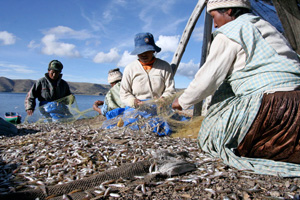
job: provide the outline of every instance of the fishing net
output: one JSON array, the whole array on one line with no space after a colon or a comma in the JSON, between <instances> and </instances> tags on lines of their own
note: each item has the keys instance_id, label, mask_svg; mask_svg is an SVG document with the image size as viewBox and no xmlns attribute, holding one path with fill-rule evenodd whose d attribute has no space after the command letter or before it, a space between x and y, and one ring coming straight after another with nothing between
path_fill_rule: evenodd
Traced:
<instances>
[{"instance_id":1,"label":"fishing net","mask_svg":"<svg viewBox=\"0 0 300 200\"><path fill-rule=\"evenodd\" d=\"M64 184L46 187L42 187L38 189L27 190L19 192L0 195L0 200L14 200L18 199L29 200L34 200L38 198L41 200L44 199L53 199L51 200L59 199L63 199L62 196L68 194L72 200L82 200L88 194L85 192L89 189L93 189L94 187L98 186L105 181L110 180L115 180L121 178L129 179L135 176L142 175L148 173L151 162L149 161L140 161L140 162L125 164L121 167L105 171L97 175L79 180ZM69 194L73 191L77 191L73 194ZM94 196L98 195L95 192Z\"/></svg>"},{"instance_id":2,"label":"fishing net","mask_svg":"<svg viewBox=\"0 0 300 200\"><path fill-rule=\"evenodd\" d=\"M188 162L184 159L178 159L176 154L169 153L168 151L158 151L153 154L153 159L140 161L135 163L131 163L123 164L122 166L102 172L100 174L67 183L46 187L48 186L41 186L37 189L34 189L0 195L0 200L4 199L9 200L21 199L26 200L44 199L59 200L63 199L74 200L91 199L92 196L98 199L108 197L109 189L102 191L102 194L99 194L99 189L106 181L122 179L133 180L136 176L147 175L151 178L155 174L151 174L150 168L154 165L156 165L156 174L159 173L160 175L169 176L180 175L197 169L195 164Z\"/></svg>"},{"instance_id":3,"label":"fishing net","mask_svg":"<svg viewBox=\"0 0 300 200\"><path fill-rule=\"evenodd\" d=\"M171 97L167 98L154 99L143 101L143 103L136 108L128 107L116 109L106 114L107 120L103 122L102 127L104 129L110 129L114 127L127 127L133 130L142 130L154 132L160 136L170 135L176 128L181 126L191 119L191 114L183 114L183 112L180 113L172 109L171 105L175 97L176 97L181 93L179 93Z\"/></svg>"},{"instance_id":4,"label":"fishing net","mask_svg":"<svg viewBox=\"0 0 300 200\"><path fill-rule=\"evenodd\" d=\"M123 128L130 128L133 130L141 130L154 132L160 136L171 135L177 137L188 137L195 138L202 122L203 117L193 117L193 110L191 109L184 111L176 111L172 109L171 105L175 98L179 97L183 92L177 92L176 94L167 98L152 99L143 101L143 104L136 108L129 107L116 109L109 111L106 115L107 120L102 123L99 123L99 128L106 129L110 129L116 127L120 129ZM92 107L92 101L91 104L91 108L84 110L80 110L74 95L70 95L52 102L48 102L38 107L32 116L26 116L24 123L39 123L56 122L65 123L74 122L80 119L87 119L94 118L99 115Z\"/></svg>"},{"instance_id":5,"label":"fishing net","mask_svg":"<svg viewBox=\"0 0 300 200\"><path fill-rule=\"evenodd\" d=\"M79 119L90 118L94 117L98 115L99 114L92 109L92 103L94 102L91 102L91 108L81 111L78 106L76 99L74 95L70 95L52 102L41 102L39 107L35 111L33 115L29 116L27 115L24 121L24 123L37 123L58 122L73 122Z\"/></svg>"}]
</instances>

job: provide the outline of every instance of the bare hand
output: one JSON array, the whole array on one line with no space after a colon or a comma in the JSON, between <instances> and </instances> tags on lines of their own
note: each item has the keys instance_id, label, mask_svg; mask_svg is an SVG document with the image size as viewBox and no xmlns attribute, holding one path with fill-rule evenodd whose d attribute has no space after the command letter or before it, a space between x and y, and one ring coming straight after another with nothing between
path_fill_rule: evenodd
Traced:
<instances>
[{"instance_id":1,"label":"bare hand","mask_svg":"<svg viewBox=\"0 0 300 200\"><path fill-rule=\"evenodd\" d=\"M28 116L32 116L34 111L32 110L26 110Z\"/></svg>"},{"instance_id":2,"label":"bare hand","mask_svg":"<svg viewBox=\"0 0 300 200\"><path fill-rule=\"evenodd\" d=\"M138 99L134 99L134 104L136 107L142 105L143 103L144 102Z\"/></svg>"},{"instance_id":3,"label":"bare hand","mask_svg":"<svg viewBox=\"0 0 300 200\"><path fill-rule=\"evenodd\" d=\"M97 111L99 114L102 114L101 109L97 107L104 104L104 102L99 100L98 100L94 102L93 106L93 110Z\"/></svg>"},{"instance_id":4,"label":"bare hand","mask_svg":"<svg viewBox=\"0 0 300 200\"><path fill-rule=\"evenodd\" d=\"M172 107L173 109L182 110L182 108L178 101L178 98L176 98L172 104Z\"/></svg>"},{"instance_id":5,"label":"bare hand","mask_svg":"<svg viewBox=\"0 0 300 200\"><path fill-rule=\"evenodd\" d=\"M103 101L98 100L94 102L94 105L98 106L97 107L104 104L104 101Z\"/></svg>"},{"instance_id":6,"label":"bare hand","mask_svg":"<svg viewBox=\"0 0 300 200\"><path fill-rule=\"evenodd\" d=\"M94 102L93 107L94 110L98 111L98 106L100 106L104 104L104 102L99 100L98 100Z\"/></svg>"}]
</instances>

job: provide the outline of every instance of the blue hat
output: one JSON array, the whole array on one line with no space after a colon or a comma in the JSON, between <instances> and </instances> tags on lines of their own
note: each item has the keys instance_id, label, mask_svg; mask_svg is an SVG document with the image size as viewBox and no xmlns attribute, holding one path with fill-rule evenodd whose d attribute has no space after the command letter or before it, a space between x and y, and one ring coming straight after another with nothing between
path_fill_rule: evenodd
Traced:
<instances>
[{"instance_id":1,"label":"blue hat","mask_svg":"<svg viewBox=\"0 0 300 200\"><path fill-rule=\"evenodd\" d=\"M135 44L135 48L131 53L131 55L136 55L141 54L148 51L153 51L160 52L161 50L161 48L157 46L156 45L154 41L153 35L150 33L139 33L135 35L135 39L134 40Z\"/></svg>"}]
</instances>

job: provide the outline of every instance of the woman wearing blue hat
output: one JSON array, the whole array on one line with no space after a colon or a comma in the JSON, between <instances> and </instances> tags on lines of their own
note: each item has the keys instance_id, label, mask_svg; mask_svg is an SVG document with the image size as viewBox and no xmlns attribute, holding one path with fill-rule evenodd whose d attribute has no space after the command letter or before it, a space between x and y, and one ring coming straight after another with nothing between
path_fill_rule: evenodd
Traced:
<instances>
[{"instance_id":1,"label":"woman wearing blue hat","mask_svg":"<svg viewBox=\"0 0 300 200\"><path fill-rule=\"evenodd\" d=\"M135 49L130 53L133 55L137 55L138 59L126 66L124 71L122 80L121 84L120 93L121 98L124 104L131 107L135 107L141 104L141 100L159 98L163 97L167 97L175 93L175 86L173 78L173 74L171 66L167 62L155 57L154 52L160 52L161 48L156 45L154 41L153 35L150 33L138 33L135 37Z\"/></svg>"}]
</instances>

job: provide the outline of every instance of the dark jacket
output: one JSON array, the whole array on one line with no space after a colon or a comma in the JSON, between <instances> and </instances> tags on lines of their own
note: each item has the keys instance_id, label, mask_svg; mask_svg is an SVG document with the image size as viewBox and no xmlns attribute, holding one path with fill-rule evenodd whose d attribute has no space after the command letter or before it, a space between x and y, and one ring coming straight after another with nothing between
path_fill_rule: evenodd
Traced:
<instances>
[{"instance_id":1,"label":"dark jacket","mask_svg":"<svg viewBox=\"0 0 300 200\"><path fill-rule=\"evenodd\" d=\"M40 79L32 86L30 90L27 94L25 101L25 110L34 110L36 103L35 99L38 98L39 101L47 101L49 102L54 101L67 96L71 94L69 86L67 82L62 79L62 74L55 83L51 82L48 73L46 73L44 77Z\"/></svg>"}]
</instances>

